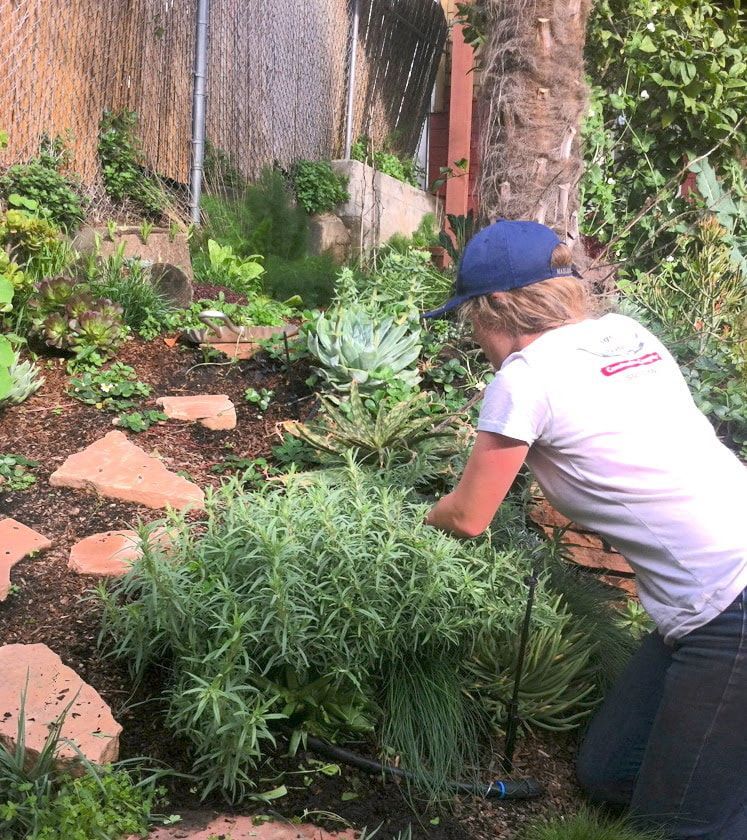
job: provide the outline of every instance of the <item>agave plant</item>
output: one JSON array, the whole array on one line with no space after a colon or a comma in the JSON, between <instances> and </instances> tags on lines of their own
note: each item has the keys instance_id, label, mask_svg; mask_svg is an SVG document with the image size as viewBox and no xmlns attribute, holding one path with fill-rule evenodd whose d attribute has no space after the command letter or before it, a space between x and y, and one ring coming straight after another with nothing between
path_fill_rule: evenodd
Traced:
<instances>
[{"instance_id":1,"label":"agave plant","mask_svg":"<svg viewBox=\"0 0 747 840\"><path fill-rule=\"evenodd\" d=\"M40 388L44 383L44 378L39 376L37 365L30 361L20 361L16 353L15 359L10 366L9 371L11 382L10 391L0 401L0 408L10 405L19 405Z\"/></svg>"},{"instance_id":2,"label":"agave plant","mask_svg":"<svg viewBox=\"0 0 747 840\"><path fill-rule=\"evenodd\" d=\"M358 308L342 310L337 308L330 316L320 315L309 334L308 345L310 351L323 366L314 370L334 388L340 391L349 391L352 383L356 382L362 392L369 392L393 379L399 379L413 388L421 379L414 365L421 351L419 328L413 328L409 323L397 324L392 317L377 318Z\"/></svg>"},{"instance_id":3,"label":"agave plant","mask_svg":"<svg viewBox=\"0 0 747 840\"><path fill-rule=\"evenodd\" d=\"M427 453L432 456L448 457L455 444L455 429L442 423L435 425L439 419L429 413L430 399L427 393L419 393L407 400L391 407L381 400L374 410L369 409L360 395L357 383L353 382L350 389L349 412L344 412L328 398L322 397L324 416L312 426L288 420L283 426L289 433L325 453L342 456L351 449L358 463L374 463L381 468L411 460L424 448L424 444L438 441L442 444Z\"/></svg>"}]
</instances>

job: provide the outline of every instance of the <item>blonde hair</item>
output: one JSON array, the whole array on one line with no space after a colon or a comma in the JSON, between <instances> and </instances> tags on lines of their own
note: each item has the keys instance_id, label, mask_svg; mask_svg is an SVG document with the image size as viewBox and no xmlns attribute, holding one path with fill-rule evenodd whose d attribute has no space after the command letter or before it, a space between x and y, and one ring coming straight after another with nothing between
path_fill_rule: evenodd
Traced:
<instances>
[{"instance_id":1,"label":"blonde hair","mask_svg":"<svg viewBox=\"0 0 747 840\"><path fill-rule=\"evenodd\" d=\"M521 288L482 295L467 301L459 307L458 316L461 322L475 322L485 329L498 331L510 336L517 336L541 333L569 322L597 315L597 308L589 286L584 280L571 275L567 275L537 282ZM551 262L553 268L570 267L572 263L571 252L567 245L560 244L553 251Z\"/></svg>"}]
</instances>

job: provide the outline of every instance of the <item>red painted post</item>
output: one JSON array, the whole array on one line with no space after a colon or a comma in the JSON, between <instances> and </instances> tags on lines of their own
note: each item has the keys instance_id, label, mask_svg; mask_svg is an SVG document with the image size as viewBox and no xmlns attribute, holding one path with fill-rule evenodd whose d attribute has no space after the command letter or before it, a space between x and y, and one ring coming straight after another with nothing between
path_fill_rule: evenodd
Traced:
<instances>
[{"instance_id":1,"label":"red painted post","mask_svg":"<svg viewBox=\"0 0 747 840\"><path fill-rule=\"evenodd\" d=\"M455 169L455 162L466 159L470 164L473 111L474 54L471 46L464 41L463 24L454 24L452 30L452 52L449 120L448 157L447 166L451 167L457 174L449 178L446 185L446 213L466 216L469 204L469 175Z\"/></svg>"}]
</instances>

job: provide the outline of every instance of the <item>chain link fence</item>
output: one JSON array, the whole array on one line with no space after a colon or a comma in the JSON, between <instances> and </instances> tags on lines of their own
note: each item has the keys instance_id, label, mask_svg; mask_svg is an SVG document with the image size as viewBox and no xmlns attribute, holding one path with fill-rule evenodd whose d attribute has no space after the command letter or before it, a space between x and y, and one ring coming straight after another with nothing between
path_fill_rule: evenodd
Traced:
<instances>
[{"instance_id":1,"label":"chain link fence","mask_svg":"<svg viewBox=\"0 0 747 840\"><path fill-rule=\"evenodd\" d=\"M43 138L64 137L69 150L68 169L80 179L94 218L111 212L103 187L97 149L100 119L105 110L129 110L138 115L138 133L149 169L174 187L186 207L191 162L193 77L197 0L130 0L116 3L94 0L0 0L0 128L8 133L9 145L0 154L0 168L35 157ZM209 21L206 137L207 141L206 177L208 189L222 186L228 172L250 181L268 164L286 167L299 158L324 159L343 156L354 0L211 0ZM360 20L353 102L353 138L366 133L378 147L388 141L407 154L415 151L447 31L441 6L433 0L358 0Z\"/></svg>"}]
</instances>

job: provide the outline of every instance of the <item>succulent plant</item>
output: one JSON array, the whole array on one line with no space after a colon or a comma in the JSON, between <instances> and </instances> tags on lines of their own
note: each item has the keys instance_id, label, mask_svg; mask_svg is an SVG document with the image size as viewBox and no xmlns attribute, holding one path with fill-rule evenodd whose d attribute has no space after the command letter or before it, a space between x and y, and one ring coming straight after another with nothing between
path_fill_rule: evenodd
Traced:
<instances>
[{"instance_id":1,"label":"succulent plant","mask_svg":"<svg viewBox=\"0 0 747 840\"><path fill-rule=\"evenodd\" d=\"M23 402L43 385L45 380L39 375L37 366L31 361L20 361L16 353L14 362L10 365L9 372L11 380L11 386L10 391L4 398L0 399L0 409L9 405L17 405Z\"/></svg>"},{"instance_id":2,"label":"succulent plant","mask_svg":"<svg viewBox=\"0 0 747 840\"><path fill-rule=\"evenodd\" d=\"M66 307L66 314L69 319L74 319L79 317L84 313L91 310L99 308L93 297L88 292L74 294L69 300Z\"/></svg>"},{"instance_id":3,"label":"succulent plant","mask_svg":"<svg viewBox=\"0 0 747 840\"><path fill-rule=\"evenodd\" d=\"M36 284L33 297L29 301L29 306L42 316L66 306L75 294L81 294L87 291L86 287L76 283L75 279L61 275L43 280Z\"/></svg>"},{"instance_id":4,"label":"succulent plant","mask_svg":"<svg viewBox=\"0 0 747 840\"><path fill-rule=\"evenodd\" d=\"M397 324L392 317L377 318L358 308L335 310L328 315L320 315L309 334L308 341L309 351L321 362L321 367L314 370L338 391L349 391L352 382L356 382L361 392L365 393L397 378L413 388L421 379L414 366L421 350L419 327L414 328L408 323Z\"/></svg>"},{"instance_id":5,"label":"succulent plant","mask_svg":"<svg viewBox=\"0 0 747 840\"><path fill-rule=\"evenodd\" d=\"M77 349L92 347L107 353L113 352L120 346L127 336L127 330L124 326L121 319L121 310L109 301L105 301L103 306L94 310L85 311L80 316L69 321L69 326L72 346Z\"/></svg>"}]
</instances>

